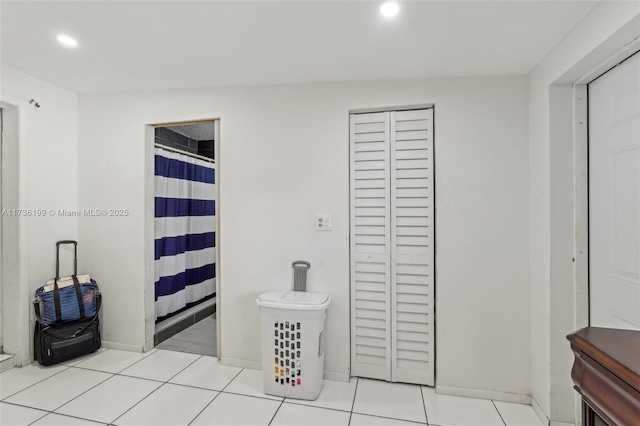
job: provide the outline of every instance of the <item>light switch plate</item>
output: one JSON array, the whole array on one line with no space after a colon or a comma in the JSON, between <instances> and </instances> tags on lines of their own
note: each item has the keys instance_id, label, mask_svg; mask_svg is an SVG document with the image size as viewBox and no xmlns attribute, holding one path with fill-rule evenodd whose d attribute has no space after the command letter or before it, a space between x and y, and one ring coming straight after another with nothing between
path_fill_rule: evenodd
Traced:
<instances>
[{"instance_id":1,"label":"light switch plate","mask_svg":"<svg viewBox=\"0 0 640 426\"><path fill-rule=\"evenodd\" d=\"M320 231L327 231L332 229L332 221L331 214L327 213L316 213L315 216L315 230Z\"/></svg>"}]
</instances>

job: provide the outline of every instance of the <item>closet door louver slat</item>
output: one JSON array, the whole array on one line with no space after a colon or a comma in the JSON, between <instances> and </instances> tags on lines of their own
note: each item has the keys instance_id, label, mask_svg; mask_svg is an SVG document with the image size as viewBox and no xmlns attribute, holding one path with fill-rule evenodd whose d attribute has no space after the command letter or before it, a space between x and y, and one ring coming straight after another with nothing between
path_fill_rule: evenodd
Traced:
<instances>
[{"instance_id":1,"label":"closet door louver slat","mask_svg":"<svg viewBox=\"0 0 640 426\"><path fill-rule=\"evenodd\" d=\"M434 385L433 296L434 281L433 158L433 109L390 112L391 214L391 267L392 381Z\"/></svg>"},{"instance_id":2,"label":"closet door louver slat","mask_svg":"<svg viewBox=\"0 0 640 426\"><path fill-rule=\"evenodd\" d=\"M350 118L350 151L351 171L350 180L351 202L351 298L352 302L351 319L353 330L351 342L352 375L387 380L391 380L391 369L390 286L390 225L386 218L390 217L389 134L389 112L365 114L352 114Z\"/></svg>"}]
</instances>

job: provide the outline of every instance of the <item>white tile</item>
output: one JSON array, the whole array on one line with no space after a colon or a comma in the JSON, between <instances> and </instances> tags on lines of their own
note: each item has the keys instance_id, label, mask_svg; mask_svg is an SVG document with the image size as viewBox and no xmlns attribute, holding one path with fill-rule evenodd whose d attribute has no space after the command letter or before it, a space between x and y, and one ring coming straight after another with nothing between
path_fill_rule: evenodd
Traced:
<instances>
[{"instance_id":1,"label":"white tile","mask_svg":"<svg viewBox=\"0 0 640 426\"><path fill-rule=\"evenodd\" d=\"M283 403L270 425L272 426L347 426L349 422L350 413L348 412L334 410L295 404Z\"/></svg>"},{"instance_id":2,"label":"white tile","mask_svg":"<svg viewBox=\"0 0 640 426\"><path fill-rule=\"evenodd\" d=\"M121 417L112 423L119 426L171 426L188 425L214 398L219 392L170 384L163 384L162 386Z\"/></svg>"},{"instance_id":3,"label":"white tile","mask_svg":"<svg viewBox=\"0 0 640 426\"><path fill-rule=\"evenodd\" d=\"M542 422L530 405L511 403L506 402L494 401L494 403L507 426L543 426Z\"/></svg>"},{"instance_id":4,"label":"white tile","mask_svg":"<svg viewBox=\"0 0 640 426\"><path fill-rule=\"evenodd\" d=\"M35 384L68 368L67 366L62 365L47 367L43 367L38 364L33 364L18 368L13 368L0 374L0 399L4 399Z\"/></svg>"},{"instance_id":5,"label":"white tile","mask_svg":"<svg viewBox=\"0 0 640 426\"><path fill-rule=\"evenodd\" d=\"M175 348L179 348L181 351L194 344L194 342L190 341L180 340L175 338L171 338L164 341L155 347L158 349L164 349L175 350ZM167 347L170 346L170 348Z\"/></svg>"},{"instance_id":6,"label":"white tile","mask_svg":"<svg viewBox=\"0 0 640 426\"><path fill-rule=\"evenodd\" d=\"M192 326L191 328L198 328L211 330L216 331L216 320L211 317L202 320Z\"/></svg>"},{"instance_id":7,"label":"white tile","mask_svg":"<svg viewBox=\"0 0 640 426\"><path fill-rule=\"evenodd\" d=\"M353 411L362 414L368 414L426 423L425 411L419 386L397 383L392 383L374 380L364 379L359 379L358 383Z\"/></svg>"},{"instance_id":8,"label":"white tile","mask_svg":"<svg viewBox=\"0 0 640 426\"><path fill-rule=\"evenodd\" d=\"M198 355L164 350L158 350L135 364L121 372L120 374L162 381L167 381L201 356Z\"/></svg>"},{"instance_id":9,"label":"white tile","mask_svg":"<svg viewBox=\"0 0 640 426\"><path fill-rule=\"evenodd\" d=\"M212 357L216 355L216 348L215 344L206 343L195 343L182 351L188 353L192 353L204 355Z\"/></svg>"},{"instance_id":10,"label":"white tile","mask_svg":"<svg viewBox=\"0 0 640 426\"><path fill-rule=\"evenodd\" d=\"M269 423L280 406L280 402L266 399L232 394L221 393L214 400L194 421L190 426L214 426L255 425L269 425Z\"/></svg>"},{"instance_id":11,"label":"white tile","mask_svg":"<svg viewBox=\"0 0 640 426\"><path fill-rule=\"evenodd\" d=\"M402 420L379 417L372 416L353 413L351 417L350 426L419 426L420 423L411 422Z\"/></svg>"},{"instance_id":12,"label":"white tile","mask_svg":"<svg viewBox=\"0 0 640 426\"><path fill-rule=\"evenodd\" d=\"M263 374L261 370L244 369L227 387L225 390L227 392L260 397L265 398L279 400L283 400L283 398L265 394L263 390L264 384Z\"/></svg>"},{"instance_id":13,"label":"white tile","mask_svg":"<svg viewBox=\"0 0 640 426\"><path fill-rule=\"evenodd\" d=\"M4 403L0 403L0 423L4 426L17 426L28 425L47 414L47 412L31 408L25 407Z\"/></svg>"},{"instance_id":14,"label":"white tile","mask_svg":"<svg viewBox=\"0 0 640 426\"><path fill-rule=\"evenodd\" d=\"M99 348L99 349L92 353L78 357L69 360L62 363L62 364L70 366L74 366L81 362L82 362L90 358L108 350L107 348Z\"/></svg>"},{"instance_id":15,"label":"white tile","mask_svg":"<svg viewBox=\"0 0 640 426\"><path fill-rule=\"evenodd\" d=\"M79 369L71 367L54 376L48 378L10 397L5 401L27 406L52 411L85 392L113 375L101 372Z\"/></svg>"},{"instance_id":16,"label":"white tile","mask_svg":"<svg viewBox=\"0 0 640 426\"><path fill-rule=\"evenodd\" d=\"M156 350L152 352L142 353L110 349L87 359L81 362L76 364L77 367L90 369L113 373L117 373L127 368L148 356Z\"/></svg>"},{"instance_id":17,"label":"white tile","mask_svg":"<svg viewBox=\"0 0 640 426\"><path fill-rule=\"evenodd\" d=\"M175 334L168 339L169 340L175 339L180 340L186 342L192 342L193 344L193 340L185 336L185 332L186 333L188 329L185 329Z\"/></svg>"},{"instance_id":18,"label":"white tile","mask_svg":"<svg viewBox=\"0 0 640 426\"><path fill-rule=\"evenodd\" d=\"M108 423L112 422L163 384L159 382L124 376L114 376L56 410L56 413L93 420L99 422Z\"/></svg>"},{"instance_id":19,"label":"white tile","mask_svg":"<svg viewBox=\"0 0 640 426\"><path fill-rule=\"evenodd\" d=\"M102 423L93 422L88 420L51 413L34 423L33 422L33 426L94 426L105 425Z\"/></svg>"},{"instance_id":20,"label":"white tile","mask_svg":"<svg viewBox=\"0 0 640 426\"><path fill-rule=\"evenodd\" d=\"M170 351L183 352L185 348L186 347L177 346L170 344L166 343L162 343L162 344L156 346L157 349L161 349Z\"/></svg>"},{"instance_id":21,"label":"white tile","mask_svg":"<svg viewBox=\"0 0 640 426\"><path fill-rule=\"evenodd\" d=\"M225 366L221 365L218 359L208 356L203 356L169 381L171 383L180 384L222 391L241 370L240 368Z\"/></svg>"},{"instance_id":22,"label":"white tile","mask_svg":"<svg viewBox=\"0 0 640 426\"><path fill-rule=\"evenodd\" d=\"M346 411L351 411L354 400L357 380L356 378L352 378L349 383L343 382L324 380L321 392L317 399L312 401L308 400L302 400L287 398L285 402L290 403L301 404Z\"/></svg>"},{"instance_id":23,"label":"white tile","mask_svg":"<svg viewBox=\"0 0 640 426\"><path fill-rule=\"evenodd\" d=\"M429 424L444 426L505 426L492 402L488 400L477 399L455 396L436 394L432 388L423 387L423 393Z\"/></svg>"},{"instance_id":24,"label":"white tile","mask_svg":"<svg viewBox=\"0 0 640 426\"><path fill-rule=\"evenodd\" d=\"M215 330L200 328L188 328L173 336L175 338L181 340L196 342L205 343L214 343L216 339Z\"/></svg>"}]
</instances>

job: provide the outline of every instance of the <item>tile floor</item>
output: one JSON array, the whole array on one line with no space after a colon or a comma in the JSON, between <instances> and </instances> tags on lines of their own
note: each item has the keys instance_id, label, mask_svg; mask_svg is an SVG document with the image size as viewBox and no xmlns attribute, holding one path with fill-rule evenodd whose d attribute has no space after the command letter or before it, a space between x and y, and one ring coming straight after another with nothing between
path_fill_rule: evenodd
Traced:
<instances>
[{"instance_id":1,"label":"tile floor","mask_svg":"<svg viewBox=\"0 0 640 426\"><path fill-rule=\"evenodd\" d=\"M186 329L180 332L156 346L159 349L165 349L175 351L199 354L204 355L216 356L216 321L215 314L198 322Z\"/></svg>"},{"instance_id":2,"label":"tile floor","mask_svg":"<svg viewBox=\"0 0 640 426\"><path fill-rule=\"evenodd\" d=\"M301 426L305 425L352 426L408 426L422 424L445 426L456 425L535 426L541 425L531 406L435 394L432 388L354 378L348 383L325 381L319 398L314 401L287 399L265 395L262 391L262 375L261 371L223 366L215 357L157 349L144 354L106 349L64 365L42 367L37 364L12 369L0 374L0 424L49 426L100 425L134 426L155 425L191 425L195 426L228 425L244 425Z\"/></svg>"}]
</instances>

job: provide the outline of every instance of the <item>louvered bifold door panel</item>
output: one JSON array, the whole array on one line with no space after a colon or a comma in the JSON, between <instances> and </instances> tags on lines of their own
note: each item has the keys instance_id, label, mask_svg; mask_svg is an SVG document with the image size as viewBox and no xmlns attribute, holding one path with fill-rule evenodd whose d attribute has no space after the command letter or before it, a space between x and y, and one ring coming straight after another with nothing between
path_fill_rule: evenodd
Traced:
<instances>
[{"instance_id":1,"label":"louvered bifold door panel","mask_svg":"<svg viewBox=\"0 0 640 426\"><path fill-rule=\"evenodd\" d=\"M433 139L433 109L390 112L391 214L391 267L392 381L434 385L434 232Z\"/></svg>"},{"instance_id":2,"label":"louvered bifold door panel","mask_svg":"<svg viewBox=\"0 0 640 426\"><path fill-rule=\"evenodd\" d=\"M351 265L351 355L352 375L387 380L391 380L390 273L390 224L387 219L390 215L390 191L389 112L350 115L350 153L351 169L350 182L351 204L350 208L351 218L350 253Z\"/></svg>"}]
</instances>

